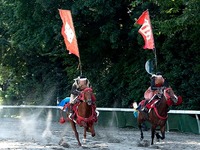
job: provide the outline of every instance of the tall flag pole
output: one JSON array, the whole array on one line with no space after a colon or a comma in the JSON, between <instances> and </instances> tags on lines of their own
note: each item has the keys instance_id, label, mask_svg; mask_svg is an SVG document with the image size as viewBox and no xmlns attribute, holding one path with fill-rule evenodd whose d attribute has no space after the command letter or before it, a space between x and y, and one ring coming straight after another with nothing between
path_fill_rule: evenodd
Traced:
<instances>
[{"instance_id":1,"label":"tall flag pole","mask_svg":"<svg viewBox=\"0 0 200 150\"><path fill-rule=\"evenodd\" d=\"M157 60L156 49L155 47L153 33L151 23L149 15L149 13L148 8L147 10L143 12L141 16L140 16L136 22L137 24L142 25L138 32L141 34L145 42L145 46L144 44L143 49L148 49L153 50L155 59L155 63L156 69L157 71Z\"/></svg>"},{"instance_id":2,"label":"tall flag pole","mask_svg":"<svg viewBox=\"0 0 200 150\"><path fill-rule=\"evenodd\" d=\"M71 12L70 10L65 10L59 9L59 13L62 20L63 24L61 31L62 36L63 36L66 47L66 48L69 52L69 54L73 54L77 56L79 60L79 66L81 76L82 74L82 69L80 56L77 42L75 31L73 24L73 22Z\"/></svg>"}]
</instances>

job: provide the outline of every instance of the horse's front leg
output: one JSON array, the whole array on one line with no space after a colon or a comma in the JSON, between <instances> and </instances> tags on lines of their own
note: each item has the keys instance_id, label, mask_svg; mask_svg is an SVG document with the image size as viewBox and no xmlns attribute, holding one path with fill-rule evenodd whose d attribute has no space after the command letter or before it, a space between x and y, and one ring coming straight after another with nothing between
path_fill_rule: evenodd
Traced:
<instances>
[{"instance_id":1,"label":"horse's front leg","mask_svg":"<svg viewBox=\"0 0 200 150\"><path fill-rule=\"evenodd\" d=\"M157 140L159 141L159 139L163 139L161 140L165 139L165 126L161 126L163 127L160 127L161 135L163 136L160 136L160 135L157 131L156 136Z\"/></svg>"},{"instance_id":2,"label":"horse's front leg","mask_svg":"<svg viewBox=\"0 0 200 150\"><path fill-rule=\"evenodd\" d=\"M163 126L162 128L161 126L160 132L161 130L161 135L163 135L159 138L163 140L164 138L165 140L165 126Z\"/></svg>"},{"instance_id":3,"label":"horse's front leg","mask_svg":"<svg viewBox=\"0 0 200 150\"><path fill-rule=\"evenodd\" d=\"M95 135L95 131L93 123L89 128L90 128L90 131L93 138Z\"/></svg>"},{"instance_id":4,"label":"horse's front leg","mask_svg":"<svg viewBox=\"0 0 200 150\"><path fill-rule=\"evenodd\" d=\"M154 139L155 135L156 127L152 125L151 130L151 145L155 144L154 143Z\"/></svg>"},{"instance_id":5,"label":"horse's front leg","mask_svg":"<svg viewBox=\"0 0 200 150\"><path fill-rule=\"evenodd\" d=\"M78 142L78 145L81 146L80 140L79 139L79 135L76 128L76 124L71 120L70 119L71 126L74 132L76 138Z\"/></svg>"},{"instance_id":6,"label":"horse's front leg","mask_svg":"<svg viewBox=\"0 0 200 150\"><path fill-rule=\"evenodd\" d=\"M86 137L87 127L84 127L84 131L83 135L84 139L83 137L83 143L86 143Z\"/></svg>"}]
</instances>

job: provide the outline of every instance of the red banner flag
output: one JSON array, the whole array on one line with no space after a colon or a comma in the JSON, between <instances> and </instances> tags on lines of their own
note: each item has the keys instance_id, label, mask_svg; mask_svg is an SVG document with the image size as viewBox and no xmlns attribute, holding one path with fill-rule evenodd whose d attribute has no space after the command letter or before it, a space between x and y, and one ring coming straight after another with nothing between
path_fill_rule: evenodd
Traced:
<instances>
[{"instance_id":1,"label":"red banner flag","mask_svg":"<svg viewBox=\"0 0 200 150\"><path fill-rule=\"evenodd\" d=\"M63 34L65 45L66 43L67 50L69 50L69 53L73 53L74 54L78 57L80 57L79 53L78 46L77 42L74 28L71 14L70 10L63 10L59 9L60 16L62 20L63 24L61 32L62 36Z\"/></svg>"},{"instance_id":2,"label":"red banner flag","mask_svg":"<svg viewBox=\"0 0 200 150\"><path fill-rule=\"evenodd\" d=\"M152 31L150 19L149 15L149 11L147 9L146 12L145 10L136 22L137 24L142 25L138 32L142 35L143 39L144 37L145 45L142 47L145 49L153 49L155 48L154 43L153 33Z\"/></svg>"}]
</instances>

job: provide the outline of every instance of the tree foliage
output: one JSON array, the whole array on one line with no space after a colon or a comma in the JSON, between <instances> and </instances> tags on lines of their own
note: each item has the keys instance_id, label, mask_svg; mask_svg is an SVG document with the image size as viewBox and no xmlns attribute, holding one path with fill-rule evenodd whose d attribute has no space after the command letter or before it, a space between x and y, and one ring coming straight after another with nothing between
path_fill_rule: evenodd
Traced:
<instances>
[{"instance_id":1,"label":"tree foliage","mask_svg":"<svg viewBox=\"0 0 200 150\"><path fill-rule=\"evenodd\" d=\"M71 86L73 79L79 75L78 64L78 59L73 55L69 55L60 32L62 23L57 9L66 9L71 10L78 43L81 59L83 74L89 78L97 97L97 105L100 107L128 107L134 101L138 102L143 99L143 94L149 85L149 77L144 68L145 62L149 59L153 59L155 54L150 50L142 50L143 39L138 33L139 26L135 24L135 20L147 9L149 9L157 53L158 63L158 70L164 73L165 77L169 80L172 87L177 95L183 96L184 104L174 109L200 109L198 91L200 90L199 75L200 68L199 63L200 59L199 50L200 45L199 37L200 31L199 27L200 21L200 17L198 13L200 9L200 2L197 0L181 0L173 1L153 0L149 1L141 0L132 1L126 0L103 0L71 1L59 0L55 1L43 0L34 0L30 1L20 0L1 0L0 5L1 18L0 35L1 58L0 61L0 76L1 94L4 104L21 104L24 102L30 104L55 104L57 97L63 98L69 95Z\"/></svg>"}]
</instances>

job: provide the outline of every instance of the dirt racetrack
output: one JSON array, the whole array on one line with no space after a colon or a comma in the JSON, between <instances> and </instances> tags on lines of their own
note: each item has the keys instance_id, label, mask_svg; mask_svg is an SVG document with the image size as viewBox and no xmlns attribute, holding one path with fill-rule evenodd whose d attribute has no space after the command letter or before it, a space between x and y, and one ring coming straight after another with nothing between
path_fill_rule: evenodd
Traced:
<instances>
[{"instance_id":1,"label":"dirt racetrack","mask_svg":"<svg viewBox=\"0 0 200 150\"><path fill-rule=\"evenodd\" d=\"M149 145L150 141L150 131L145 131L144 134L145 137L143 142L139 141L140 134L137 129L127 128L123 128L101 127L95 126L96 132L96 136L92 138L88 132L87 137L87 142L81 147L78 146L74 134L71 130L71 127L69 123L61 124L58 122L51 122L50 118L46 120L42 120L35 118L0 118L0 150L42 150L40 149L49 150L62 150L66 149L73 150L85 149L100 150L138 150L151 149L174 150L200 150L200 136L195 134L191 134L172 132L166 132L166 140L158 142L155 141L155 145L151 146ZM81 140L83 137L83 128L78 127L79 134Z\"/></svg>"}]
</instances>

